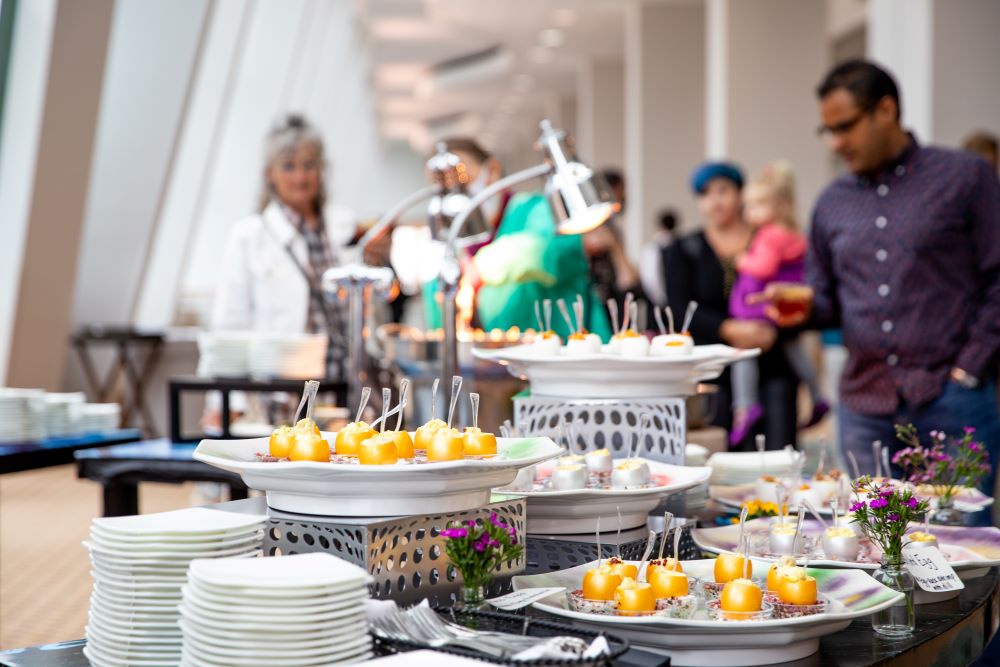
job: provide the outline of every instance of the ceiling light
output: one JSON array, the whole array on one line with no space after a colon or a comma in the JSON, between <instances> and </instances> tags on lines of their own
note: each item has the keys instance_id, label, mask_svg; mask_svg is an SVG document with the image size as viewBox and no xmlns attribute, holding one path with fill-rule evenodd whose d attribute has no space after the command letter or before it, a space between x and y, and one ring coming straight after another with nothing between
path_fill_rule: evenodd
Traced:
<instances>
[{"instance_id":1,"label":"ceiling light","mask_svg":"<svg viewBox=\"0 0 1000 667\"><path fill-rule=\"evenodd\" d=\"M538 36L538 40L541 45L546 47L555 48L562 46L565 42L565 34L560 28L548 28L541 31Z\"/></svg>"}]
</instances>

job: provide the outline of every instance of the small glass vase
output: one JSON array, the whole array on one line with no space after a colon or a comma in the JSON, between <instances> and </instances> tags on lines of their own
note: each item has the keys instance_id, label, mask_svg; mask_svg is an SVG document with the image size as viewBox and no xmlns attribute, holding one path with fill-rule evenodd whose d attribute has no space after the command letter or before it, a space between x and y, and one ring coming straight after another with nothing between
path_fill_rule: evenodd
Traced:
<instances>
[{"instance_id":1,"label":"small glass vase","mask_svg":"<svg viewBox=\"0 0 1000 667\"><path fill-rule=\"evenodd\" d=\"M937 507L930 511L929 523L937 525L958 526L963 526L963 518L961 513L954 507L954 495L938 496Z\"/></svg>"},{"instance_id":2,"label":"small glass vase","mask_svg":"<svg viewBox=\"0 0 1000 667\"><path fill-rule=\"evenodd\" d=\"M470 584L463 584L460 590L456 606L460 609L469 610L478 610L486 607L486 587L485 583L474 583Z\"/></svg>"},{"instance_id":3,"label":"small glass vase","mask_svg":"<svg viewBox=\"0 0 1000 667\"><path fill-rule=\"evenodd\" d=\"M898 638L911 635L915 629L914 584L914 580L905 567L900 557L884 557L881 562L880 567L872 575L875 580L889 588L903 593L904 597L897 604L872 614L872 625L875 632L881 635L892 638Z\"/></svg>"}]
</instances>

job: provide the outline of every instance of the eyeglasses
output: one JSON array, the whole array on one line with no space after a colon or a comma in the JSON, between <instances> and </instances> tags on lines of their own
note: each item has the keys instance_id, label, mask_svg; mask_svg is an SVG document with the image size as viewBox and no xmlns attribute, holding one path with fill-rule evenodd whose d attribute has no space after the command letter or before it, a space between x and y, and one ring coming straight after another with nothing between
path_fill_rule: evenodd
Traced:
<instances>
[{"instance_id":1,"label":"eyeglasses","mask_svg":"<svg viewBox=\"0 0 1000 667\"><path fill-rule=\"evenodd\" d=\"M817 128L817 135L823 139L842 136L847 134L867 115L871 112L871 109L866 109L861 111L851 119L844 121L833 126L821 126Z\"/></svg>"}]
</instances>

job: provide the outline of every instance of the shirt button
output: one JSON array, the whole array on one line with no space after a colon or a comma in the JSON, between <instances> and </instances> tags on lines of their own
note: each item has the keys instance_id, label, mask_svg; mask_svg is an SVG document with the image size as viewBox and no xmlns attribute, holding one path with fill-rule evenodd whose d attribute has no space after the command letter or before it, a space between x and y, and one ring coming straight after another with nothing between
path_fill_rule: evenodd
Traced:
<instances>
[{"instance_id":1,"label":"shirt button","mask_svg":"<svg viewBox=\"0 0 1000 667\"><path fill-rule=\"evenodd\" d=\"M877 292L879 296L884 297L888 296L890 289L887 284L882 284L877 287Z\"/></svg>"},{"instance_id":2,"label":"shirt button","mask_svg":"<svg viewBox=\"0 0 1000 667\"><path fill-rule=\"evenodd\" d=\"M900 165L895 168L895 174L900 177L905 175L906 171L906 168L902 165Z\"/></svg>"},{"instance_id":3,"label":"shirt button","mask_svg":"<svg viewBox=\"0 0 1000 667\"><path fill-rule=\"evenodd\" d=\"M884 216L878 216L875 221L876 226L880 229L884 229L887 225L887 218Z\"/></svg>"},{"instance_id":4,"label":"shirt button","mask_svg":"<svg viewBox=\"0 0 1000 667\"><path fill-rule=\"evenodd\" d=\"M885 262L887 258L887 251L884 249L878 249L876 252L876 259L880 262Z\"/></svg>"},{"instance_id":5,"label":"shirt button","mask_svg":"<svg viewBox=\"0 0 1000 667\"><path fill-rule=\"evenodd\" d=\"M890 333L893 328L893 324L890 320L886 320L881 323L881 328L884 333Z\"/></svg>"},{"instance_id":6,"label":"shirt button","mask_svg":"<svg viewBox=\"0 0 1000 667\"><path fill-rule=\"evenodd\" d=\"M889 191L889 187L884 184L880 184L877 189L877 194L881 197L885 197Z\"/></svg>"},{"instance_id":7,"label":"shirt button","mask_svg":"<svg viewBox=\"0 0 1000 667\"><path fill-rule=\"evenodd\" d=\"M893 354L889 354L886 359L888 365L893 367L897 365L899 360L897 355Z\"/></svg>"}]
</instances>

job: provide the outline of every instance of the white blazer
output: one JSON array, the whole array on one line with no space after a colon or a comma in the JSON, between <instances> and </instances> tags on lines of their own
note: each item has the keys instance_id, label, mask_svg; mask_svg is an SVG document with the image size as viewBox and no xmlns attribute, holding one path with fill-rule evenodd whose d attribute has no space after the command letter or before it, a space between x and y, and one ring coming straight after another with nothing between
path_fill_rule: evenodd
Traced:
<instances>
[{"instance_id":1,"label":"white blazer","mask_svg":"<svg viewBox=\"0 0 1000 667\"><path fill-rule=\"evenodd\" d=\"M214 300L211 327L216 330L251 330L261 332L300 333L306 331L309 300L308 283L288 253L288 247L301 266L308 266L308 252L305 240L293 225L277 202L272 201L262 213L249 216L236 223L230 232L222 257L221 274ZM327 206L323 216L334 262L342 261L346 244L353 238L356 226L353 214L343 207Z\"/></svg>"}]
</instances>

